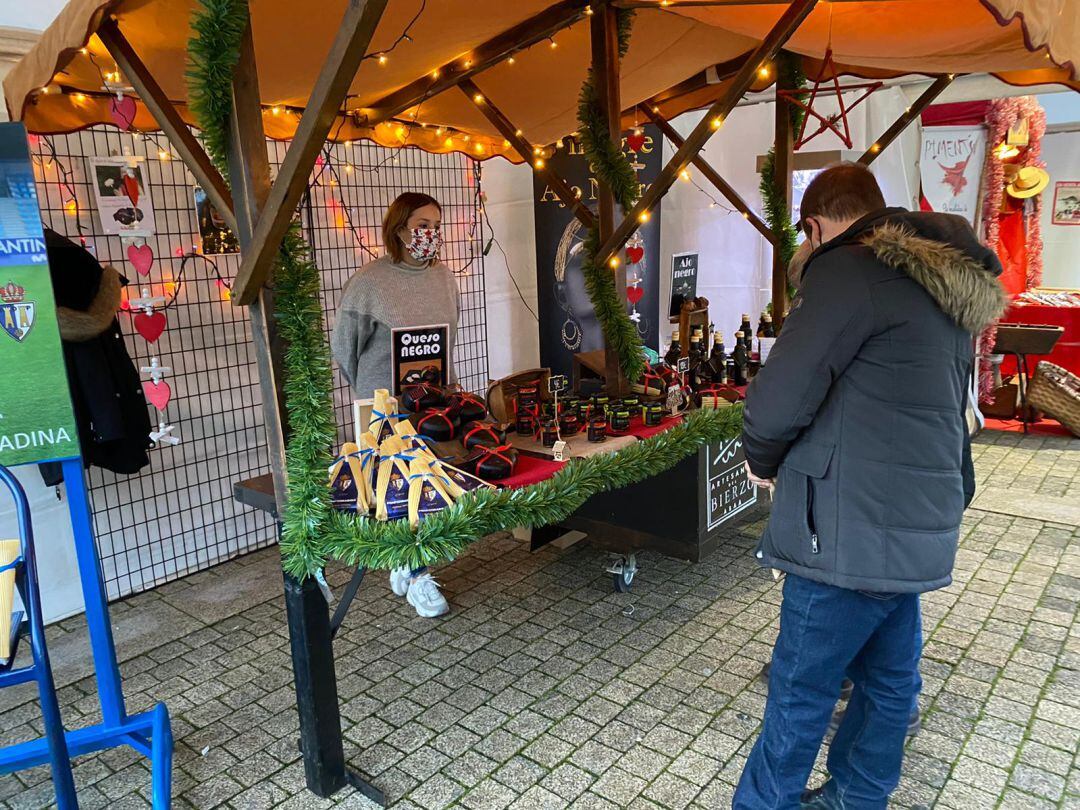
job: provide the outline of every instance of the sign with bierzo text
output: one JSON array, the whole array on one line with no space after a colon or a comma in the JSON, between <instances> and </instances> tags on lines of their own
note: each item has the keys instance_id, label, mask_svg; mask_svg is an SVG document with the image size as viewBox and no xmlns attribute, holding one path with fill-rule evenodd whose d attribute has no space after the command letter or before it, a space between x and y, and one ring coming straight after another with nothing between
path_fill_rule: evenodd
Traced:
<instances>
[{"instance_id":1,"label":"sign with bierzo text","mask_svg":"<svg viewBox=\"0 0 1080 810\"><path fill-rule=\"evenodd\" d=\"M391 348L394 396L400 394L403 386L422 382L440 386L448 385L448 323L391 329Z\"/></svg>"},{"instance_id":2,"label":"sign with bierzo text","mask_svg":"<svg viewBox=\"0 0 1080 810\"><path fill-rule=\"evenodd\" d=\"M741 437L718 445L713 444L706 447L708 455L706 485L707 529L712 530L757 503L757 488L749 481L744 464L745 458Z\"/></svg>"},{"instance_id":3,"label":"sign with bierzo text","mask_svg":"<svg viewBox=\"0 0 1080 810\"><path fill-rule=\"evenodd\" d=\"M25 128L21 123L1 123L0 128L0 376L0 464L10 466L77 457L80 451L69 389L46 250Z\"/></svg>"}]
</instances>

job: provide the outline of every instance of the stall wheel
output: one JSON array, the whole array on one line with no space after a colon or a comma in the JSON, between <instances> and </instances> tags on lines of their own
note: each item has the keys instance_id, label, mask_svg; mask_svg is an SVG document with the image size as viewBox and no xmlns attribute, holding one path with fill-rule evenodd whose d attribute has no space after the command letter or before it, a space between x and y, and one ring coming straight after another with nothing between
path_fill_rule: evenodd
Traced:
<instances>
[{"instance_id":1,"label":"stall wheel","mask_svg":"<svg viewBox=\"0 0 1080 810\"><path fill-rule=\"evenodd\" d=\"M615 592L627 592L631 589L634 578L638 572L638 568L635 555L631 554L627 556L622 557L615 563L607 569L612 575Z\"/></svg>"}]
</instances>

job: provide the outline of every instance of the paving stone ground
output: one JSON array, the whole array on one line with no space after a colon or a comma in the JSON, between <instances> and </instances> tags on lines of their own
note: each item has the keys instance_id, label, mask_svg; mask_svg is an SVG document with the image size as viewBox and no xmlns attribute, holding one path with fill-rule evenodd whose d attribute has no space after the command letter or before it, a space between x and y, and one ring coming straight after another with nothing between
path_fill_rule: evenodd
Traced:
<instances>
[{"instance_id":1,"label":"paving stone ground","mask_svg":"<svg viewBox=\"0 0 1080 810\"><path fill-rule=\"evenodd\" d=\"M370 575L335 646L347 757L387 792L396 808L725 808L755 736L766 697L757 676L777 631L779 587L752 562L751 550L762 525L760 515L727 536L707 562L692 565L647 554L632 593L616 595L604 570L608 557L584 544L532 554L507 535L490 537L438 574L455 609L447 620L423 620L389 591L385 575ZM966 515L953 586L924 597L923 732L909 744L902 782L891 805L900 808L1080 809L1080 526L997 512L992 502ZM276 550L268 549L114 605L116 631L149 615L172 615L134 650L119 644L126 692L132 712L167 700L176 737L174 806L201 808L373 807L353 790L322 801L305 791ZM973 448L981 485L1030 493L1032 507L1059 516L1058 505L1080 505L1080 440L987 432ZM136 753L120 749L78 759L75 770L81 808L147 807L150 772ZM46 769L0 777L0 807L20 810L49 806L52 795ZM0 745L41 734L33 687L20 687L0 713ZM92 723L98 715L92 678L61 679L62 710L69 727ZM57 645L83 628L76 618L49 629ZM339 592L350 573L339 567L328 578ZM60 660L57 672L86 662Z\"/></svg>"}]
</instances>

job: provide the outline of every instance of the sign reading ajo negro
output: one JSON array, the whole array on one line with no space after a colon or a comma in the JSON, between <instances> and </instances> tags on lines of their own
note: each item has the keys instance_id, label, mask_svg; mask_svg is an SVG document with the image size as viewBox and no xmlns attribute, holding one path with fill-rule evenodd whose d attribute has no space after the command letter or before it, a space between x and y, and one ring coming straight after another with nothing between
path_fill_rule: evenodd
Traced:
<instances>
[{"instance_id":1,"label":"sign reading ajo negro","mask_svg":"<svg viewBox=\"0 0 1080 810\"><path fill-rule=\"evenodd\" d=\"M744 467L745 457L740 437L721 444L708 446L707 483L706 501L707 505L707 529L712 530L757 503L757 488L750 483Z\"/></svg>"},{"instance_id":2,"label":"sign reading ajo negro","mask_svg":"<svg viewBox=\"0 0 1080 810\"><path fill-rule=\"evenodd\" d=\"M0 465L11 466L79 456L79 446L57 320L54 298L25 128L19 123L4 123L0 125Z\"/></svg>"}]
</instances>

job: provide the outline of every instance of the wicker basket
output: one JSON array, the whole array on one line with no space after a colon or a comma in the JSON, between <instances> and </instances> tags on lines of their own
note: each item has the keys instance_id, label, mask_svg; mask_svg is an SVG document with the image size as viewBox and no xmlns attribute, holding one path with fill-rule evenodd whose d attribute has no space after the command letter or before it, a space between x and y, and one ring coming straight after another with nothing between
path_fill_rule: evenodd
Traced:
<instances>
[{"instance_id":1,"label":"wicker basket","mask_svg":"<svg viewBox=\"0 0 1080 810\"><path fill-rule=\"evenodd\" d=\"M1061 367L1046 361L1040 361L1028 388L1027 399L1029 404L1056 419L1076 436L1080 437L1080 378Z\"/></svg>"}]
</instances>

